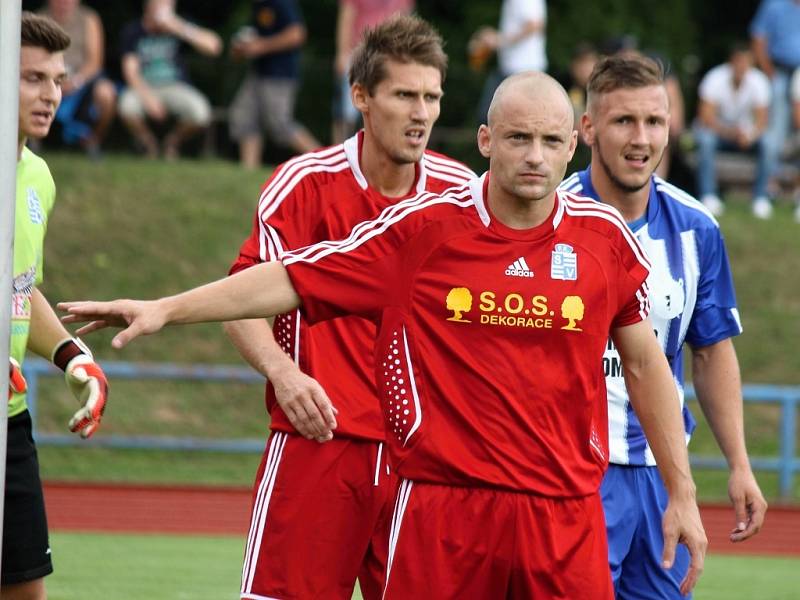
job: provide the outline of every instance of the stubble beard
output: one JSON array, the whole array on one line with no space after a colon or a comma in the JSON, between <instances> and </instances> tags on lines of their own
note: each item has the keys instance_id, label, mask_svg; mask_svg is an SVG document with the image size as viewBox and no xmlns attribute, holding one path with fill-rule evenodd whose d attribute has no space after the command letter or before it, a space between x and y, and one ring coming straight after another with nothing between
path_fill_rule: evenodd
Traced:
<instances>
[{"instance_id":1,"label":"stubble beard","mask_svg":"<svg viewBox=\"0 0 800 600\"><path fill-rule=\"evenodd\" d=\"M594 148L603 171L614 186L625 193L631 194L639 191L649 184L652 176L663 158L664 150L648 175L642 183L635 185L626 183L619 178L613 171L605 159L601 148L599 139L595 139Z\"/></svg>"}]
</instances>

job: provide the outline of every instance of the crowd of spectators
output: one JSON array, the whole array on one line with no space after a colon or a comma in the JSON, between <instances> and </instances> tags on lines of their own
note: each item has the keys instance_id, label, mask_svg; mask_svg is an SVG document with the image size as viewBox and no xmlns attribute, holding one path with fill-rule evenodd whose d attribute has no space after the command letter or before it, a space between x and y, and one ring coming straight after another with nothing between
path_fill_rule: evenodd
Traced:
<instances>
[{"instance_id":1,"label":"crowd of spectators","mask_svg":"<svg viewBox=\"0 0 800 600\"><path fill-rule=\"evenodd\" d=\"M753 165L752 212L764 220L773 214L773 200L788 188L799 203L794 216L800 223L800 179L797 154L800 126L800 0L762 0L749 27L749 41L743 38L732 46L727 61L708 70L696 91L697 115L685 117L680 81L674 71L669 83L672 117L670 128L671 145L657 173L667 179L676 158L682 162L690 147L696 195L717 216L726 207L716 168L721 153L746 154ZM224 42L216 32L197 25L175 14L175 0L144 0L142 16L124 27L120 34L121 81L113 82L104 74L105 36L100 16L77 0L47 0L41 11L59 22L74 40L66 55L68 78L64 85L64 100L57 117L64 143L81 145L91 157L99 157L101 146L116 113L130 132L134 144L145 157L172 159L179 156L183 143L211 125L213 110L206 95L190 82L184 61L187 50L213 57L222 55ZM300 81L300 56L307 34L297 0L253 0L250 21L228 41L229 59L248 62L247 73L228 108L222 111L243 166L252 168L261 164L264 134L273 143L299 155L322 145L294 116ZM547 12L546 1L503 0L497 27L488 24L476 31L469 43L470 66L478 73L496 55L496 65L485 77L484 91L476 106L478 119L483 122L490 95L505 76L525 70L547 70L546 38ZM348 73L351 53L363 30L394 14L412 12L415 0L340 0L335 33L331 143L340 143L359 127L358 114L350 100ZM628 35L602 47L576 41L566 87L578 116L584 110L586 77L599 56L613 52L638 51ZM578 151L578 160L589 150Z\"/></svg>"}]
</instances>

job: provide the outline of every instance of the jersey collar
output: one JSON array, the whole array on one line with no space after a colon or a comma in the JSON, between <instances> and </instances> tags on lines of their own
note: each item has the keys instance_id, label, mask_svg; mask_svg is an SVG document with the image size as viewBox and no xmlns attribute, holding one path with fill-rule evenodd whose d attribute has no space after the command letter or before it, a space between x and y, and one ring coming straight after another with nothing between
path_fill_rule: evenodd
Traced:
<instances>
[{"instance_id":1,"label":"jersey collar","mask_svg":"<svg viewBox=\"0 0 800 600\"><path fill-rule=\"evenodd\" d=\"M540 237L556 230L562 222L565 213L564 200L560 189L556 188L554 207L550 215L542 224L530 229L519 230L507 227L498 220L494 219L486 201L490 174L488 171L478 178L469 182L470 189L477 213L485 227L495 230L505 237L516 239L532 239Z\"/></svg>"},{"instance_id":2,"label":"jersey collar","mask_svg":"<svg viewBox=\"0 0 800 600\"><path fill-rule=\"evenodd\" d=\"M368 189L369 185L360 167L360 156L363 143L363 139L364 133L362 129L343 143L344 152L353 175L362 190ZM422 159L415 165L416 169L416 184L414 188L414 195L425 192L427 183L426 157L424 153Z\"/></svg>"},{"instance_id":3,"label":"jersey collar","mask_svg":"<svg viewBox=\"0 0 800 600\"><path fill-rule=\"evenodd\" d=\"M658 199L657 189L658 180L653 174L650 179L650 185L648 201L644 222L639 219L634 224L639 223L639 227L634 230L634 233L648 223L653 222L657 216L659 204ZM592 185L591 176L591 165L584 170L578 173L582 186L580 194L588 197L603 203L603 199L598 194ZM633 223L626 223L630 226Z\"/></svg>"}]
</instances>

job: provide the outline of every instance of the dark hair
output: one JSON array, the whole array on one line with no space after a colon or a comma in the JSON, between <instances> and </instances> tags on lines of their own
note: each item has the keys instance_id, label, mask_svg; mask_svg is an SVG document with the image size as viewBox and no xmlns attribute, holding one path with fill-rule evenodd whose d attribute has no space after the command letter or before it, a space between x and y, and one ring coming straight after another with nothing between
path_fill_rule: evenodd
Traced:
<instances>
[{"instance_id":1,"label":"dark hair","mask_svg":"<svg viewBox=\"0 0 800 600\"><path fill-rule=\"evenodd\" d=\"M386 78L386 61L393 60L402 63L417 63L439 69L443 83L446 75L448 59L443 49L443 42L439 33L428 23L419 17L411 15L404 15L391 18L372 28L366 30L360 42L354 51L349 76L350 84L360 83L371 95L377 85Z\"/></svg>"},{"instance_id":2,"label":"dark hair","mask_svg":"<svg viewBox=\"0 0 800 600\"><path fill-rule=\"evenodd\" d=\"M732 43L729 48L729 57L732 57L737 54L744 53L751 53L751 48L750 44L744 41L739 40Z\"/></svg>"},{"instance_id":3,"label":"dark hair","mask_svg":"<svg viewBox=\"0 0 800 600\"><path fill-rule=\"evenodd\" d=\"M571 60L574 61L580 60L586 57L593 57L597 56L598 52L594 45L589 42L578 42L573 49L571 56Z\"/></svg>"},{"instance_id":4,"label":"dark hair","mask_svg":"<svg viewBox=\"0 0 800 600\"><path fill-rule=\"evenodd\" d=\"M602 57L596 64L590 76L587 86L587 105L590 104L593 96L600 95L624 88L639 88L664 84L665 76L663 63L634 51L628 51L609 56Z\"/></svg>"},{"instance_id":5,"label":"dark hair","mask_svg":"<svg viewBox=\"0 0 800 600\"><path fill-rule=\"evenodd\" d=\"M23 11L21 15L21 46L37 47L42 48L50 53L60 52L66 50L70 44L70 38L66 32L54 21L50 18L38 15L28 11Z\"/></svg>"}]
</instances>

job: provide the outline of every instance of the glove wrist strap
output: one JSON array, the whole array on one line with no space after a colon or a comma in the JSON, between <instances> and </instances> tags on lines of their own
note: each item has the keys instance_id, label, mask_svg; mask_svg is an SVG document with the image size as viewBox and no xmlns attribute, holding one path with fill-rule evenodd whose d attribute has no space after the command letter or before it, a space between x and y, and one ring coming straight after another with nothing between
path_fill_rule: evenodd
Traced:
<instances>
[{"instance_id":1,"label":"glove wrist strap","mask_svg":"<svg viewBox=\"0 0 800 600\"><path fill-rule=\"evenodd\" d=\"M57 345L52 355L52 363L65 372L69 364L72 359L81 354L91 355L76 338L68 338Z\"/></svg>"}]
</instances>

